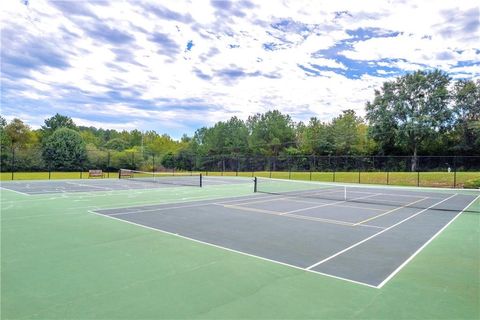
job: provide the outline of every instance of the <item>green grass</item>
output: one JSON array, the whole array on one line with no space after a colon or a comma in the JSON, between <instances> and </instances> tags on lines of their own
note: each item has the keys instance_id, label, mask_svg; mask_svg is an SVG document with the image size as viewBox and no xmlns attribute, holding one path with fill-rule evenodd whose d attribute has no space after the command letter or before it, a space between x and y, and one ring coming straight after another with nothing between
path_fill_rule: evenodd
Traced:
<instances>
[{"instance_id":1,"label":"green grass","mask_svg":"<svg viewBox=\"0 0 480 320\"><path fill-rule=\"evenodd\" d=\"M1 310L3 319L121 319L198 318L223 319L244 318L248 319L269 318L311 319L328 318L356 319L360 318L409 319L478 319L480 315L479 307L480 215L471 213L463 214L409 263L406 267L381 289L375 289L295 269L227 251L89 213L91 207L103 208L168 202L179 197L176 188L137 192L125 191L26 196L1 189ZM251 194L251 187L244 185L182 189L182 200ZM476 210L480 210L480 200L474 204ZM328 177L318 174L319 179Z\"/></svg>"},{"instance_id":2,"label":"green grass","mask_svg":"<svg viewBox=\"0 0 480 320\"><path fill-rule=\"evenodd\" d=\"M271 172L267 171L245 172L238 172L233 171L221 172L204 171L203 174L209 176L232 176L251 177L255 176L282 179L310 180L314 181L352 183L377 184L383 184L407 186L417 186L417 180L419 176L419 186L430 187L445 187L452 188L454 185L454 173L442 172L420 172L419 174L415 172L359 172L318 172ZM52 172L49 177L49 172L14 172L14 180L62 179L88 179L88 172ZM455 184L457 188L461 188L468 180L480 178L480 172L457 172ZM11 180L12 176L10 172L2 172L0 175L0 180ZM117 178L118 174L115 172L105 173L105 178Z\"/></svg>"}]
</instances>

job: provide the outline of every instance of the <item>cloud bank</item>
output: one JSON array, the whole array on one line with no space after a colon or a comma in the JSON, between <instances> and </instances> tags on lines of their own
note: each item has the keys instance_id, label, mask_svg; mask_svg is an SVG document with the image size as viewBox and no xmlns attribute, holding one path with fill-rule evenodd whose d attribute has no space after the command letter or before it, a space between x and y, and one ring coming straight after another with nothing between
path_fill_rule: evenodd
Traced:
<instances>
[{"instance_id":1,"label":"cloud bank","mask_svg":"<svg viewBox=\"0 0 480 320\"><path fill-rule=\"evenodd\" d=\"M373 91L385 81L414 70L439 68L450 73L453 78L480 78L480 10L477 1L338 1L332 2L304 1L169 1L162 4L152 1L68 1L16 0L5 3L1 11L2 26L1 83L2 114L8 118L21 117L34 127L41 125L44 119L57 112L74 118L78 124L101 126L106 128L152 130L168 133L177 138L184 133L192 134L196 128L235 116L245 119L249 115L275 108L291 114L295 120L306 120L313 115L327 121L349 107L362 115L365 102L373 98Z\"/></svg>"}]
</instances>

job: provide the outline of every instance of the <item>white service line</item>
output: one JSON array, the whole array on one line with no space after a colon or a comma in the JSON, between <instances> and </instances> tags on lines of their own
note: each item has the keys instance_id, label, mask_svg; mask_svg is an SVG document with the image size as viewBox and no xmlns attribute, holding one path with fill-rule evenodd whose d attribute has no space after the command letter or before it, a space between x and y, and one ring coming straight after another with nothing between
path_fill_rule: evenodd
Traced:
<instances>
[{"instance_id":1,"label":"white service line","mask_svg":"<svg viewBox=\"0 0 480 320\"><path fill-rule=\"evenodd\" d=\"M331 206L337 205L342 203L349 202L361 199L365 199L371 197L373 197L378 195L380 194L372 194L367 196L355 198L350 200L344 200L331 203L328 203L310 207L304 208L302 208L286 212L285 213L285 214L289 214L318 208L322 207Z\"/></svg>"},{"instance_id":2,"label":"white service line","mask_svg":"<svg viewBox=\"0 0 480 320\"><path fill-rule=\"evenodd\" d=\"M429 199L430 198L426 197L421 199L420 199L407 204L400 207L398 207L383 213L377 215L366 219L362 221L355 223L355 225L359 225L364 223L392 213L399 210L410 206L416 203Z\"/></svg>"},{"instance_id":3,"label":"white service line","mask_svg":"<svg viewBox=\"0 0 480 320\"><path fill-rule=\"evenodd\" d=\"M376 287L381 288L391 279L405 266L419 253L432 241L451 224L461 214L477 200L480 199L480 195L475 198L466 206L453 218L443 227L436 233L426 242L417 250L406 260L395 270Z\"/></svg>"},{"instance_id":4,"label":"white service line","mask_svg":"<svg viewBox=\"0 0 480 320\"><path fill-rule=\"evenodd\" d=\"M316 263L306 268L306 269L310 270L348 251L354 248L371 239L376 237L381 234L382 234L395 227L430 209L437 205L438 205L452 198L458 194L454 194L449 197L444 199L443 200L432 205L406 218L387 228L352 245Z\"/></svg>"}]
</instances>

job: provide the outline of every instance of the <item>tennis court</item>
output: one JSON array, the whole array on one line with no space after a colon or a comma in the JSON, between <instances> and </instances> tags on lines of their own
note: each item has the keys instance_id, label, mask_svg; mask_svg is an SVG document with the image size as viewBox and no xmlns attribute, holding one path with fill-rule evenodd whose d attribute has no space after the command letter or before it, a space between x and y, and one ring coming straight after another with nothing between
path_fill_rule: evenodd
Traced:
<instances>
[{"instance_id":1,"label":"tennis court","mask_svg":"<svg viewBox=\"0 0 480 320\"><path fill-rule=\"evenodd\" d=\"M199 201L177 204L132 207L93 211L101 215L210 244L305 270L378 288L382 286L418 251L477 198L474 194L459 194L454 191L440 193L435 191L412 191L390 188L342 186L282 180L257 179L257 196L223 199L219 201Z\"/></svg>"},{"instance_id":2,"label":"tennis court","mask_svg":"<svg viewBox=\"0 0 480 320\"><path fill-rule=\"evenodd\" d=\"M247 299L258 283L275 289L274 293L256 294L274 304L285 304L294 299L302 310L289 308L316 317L325 316L348 317L362 310L362 316L374 316L378 303L364 309L364 304L380 292L387 297L397 298L410 294L404 290L424 281L417 276L402 277L402 271L414 262L419 255L460 216L475 223L479 216L479 190L416 188L337 184L262 178L208 177L192 174L169 175L146 173L127 174L123 179L106 179L2 182L2 243L12 248L2 262L3 270L9 270L9 278L4 280L9 289L4 305L7 311L20 317L60 317L71 311L57 309L61 300L79 317L88 317L101 309L104 317L124 316L144 317L177 315L178 309L170 307L188 302L192 305L184 316L189 317L214 308L224 288L237 299ZM462 286L446 295L442 285L431 283L416 289L432 295L424 299L446 299L465 290L471 265L462 267L465 273L456 272L456 277L446 277L439 271L442 281L454 281L446 287ZM443 248L449 272L459 271L455 266L471 254L468 238L461 239L463 245L454 244L458 240L448 240L453 249L448 255ZM126 306L114 310L111 299L98 307L97 297L106 297L112 293ZM464 314L472 314L472 303L468 300L456 302ZM346 295L354 298L349 304L332 309L319 307L341 302ZM55 270L70 270L54 281L43 276ZM384 316L399 303L390 304L383 301ZM218 315L226 317L236 313L235 309L225 308ZM270 317L273 312L252 308L253 316L262 313ZM461 248L467 250L461 259L452 252ZM32 302L26 310L17 307L26 301ZM432 317L432 311L425 302L425 315ZM308 297L323 297L322 302L314 302ZM435 274L432 264L428 264L428 272ZM134 306L129 304L133 298L138 302ZM300 283L303 292L295 290ZM184 297L190 291L196 295ZM445 311L437 308L433 314ZM160 304L156 297L164 297Z\"/></svg>"},{"instance_id":3,"label":"tennis court","mask_svg":"<svg viewBox=\"0 0 480 320\"><path fill-rule=\"evenodd\" d=\"M81 192L100 192L120 190L133 190L160 189L175 186L185 186L200 187L202 183L208 186L229 184L248 183L249 179L241 178L217 177L204 177L199 174L171 174L153 173L137 171L138 175L130 178L114 179L65 180L15 181L2 183L1 188L6 189L27 195L34 195L64 193Z\"/></svg>"}]
</instances>

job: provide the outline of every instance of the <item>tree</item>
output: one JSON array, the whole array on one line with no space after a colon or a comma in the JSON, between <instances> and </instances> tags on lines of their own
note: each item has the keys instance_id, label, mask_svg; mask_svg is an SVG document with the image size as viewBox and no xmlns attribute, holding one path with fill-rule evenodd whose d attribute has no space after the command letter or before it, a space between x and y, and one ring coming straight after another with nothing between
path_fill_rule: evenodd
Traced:
<instances>
[{"instance_id":1,"label":"tree","mask_svg":"<svg viewBox=\"0 0 480 320\"><path fill-rule=\"evenodd\" d=\"M456 134L455 145L453 149L465 153L480 153L480 80L475 83L474 81L464 80L460 80L453 86L453 110L455 117L454 122L455 120L454 126Z\"/></svg>"},{"instance_id":2,"label":"tree","mask_svg":"<svg viewBox=\"0 0 480 320\"><path fill-rule=\"evenodd\" d=\"M262 114L257 114L248 118L247 125L250 131L250 135L249 144L251 149L256 152L271 156L277 156L281 150L288 146L295 145L295 140L294 123L289 115L284 115L276 109Z\"/></svg>"},{"instance_id":3,"label":"tree","mask_svg":"<svg viewBox=\"0 0 480 320\"><path fill-rule=\"evenodd\" d=\"M451 115L448 105L449 101L449 93L447 88L450 81L448 75L438 70L433 71L418 71L398 78L394 81L384 83L381 91L375 91L375 99L366 105L366 117L371 127L371 135L382 149L389 143L393 143L407 149L412 155L411 170L415 172L417 164L417 156L421 145L446 129Z\"/></svg>"},{"instance_id":4,"label":"tree","mask_svg":"<svg viewBox=\"0 0 480 320\"><path fill-rule=\"evenodd\" d=\"M332 120L331 130L332 132L332 139L334 148L334 152L338 155L349 155L359 153L360 151L358 147L360 142L359 127L362 122L361 118L357 116L354 110L348 109L350 110L344 110L342 114Z\"/></svg>"},{"instance_id":5,"label":"tree","mask_svg":"<svg viewBox=\"0 0 480 320\"><path fill-rule=\"evenodd\" d=\"M71 129L76 130L78 129L73 121L70 117L61 115L57 113L53 117L49 118L44 121L45 125L41 127L42 133L43 131L43 136L45 139L49 137L53 132L60 128L67 128Z\"/></svg>"},{"instance_id":6,"label":"tree","mask_svg":"<svg viewBox=\"0 0 480 320\"><path fill-rule=\"evenodd\" d=\"M10 123L5 126L5 132L12 146L15 147L26 144L29 140L31 131L29 126L24 124L22 120L15 118Z\"/></svg>"},{"instance_id":7,"label":"tree","mask_svg":"<svg viewBox=\"0 0 480 320\"><path fill-rule=\"evenodd\" d=\"M299 144L301 149L303 153L317 155L330 155L333 151L333 137L331 128L330 124L322 122L315 117L311 117L309 123L305 126L298 126L297 128Z\"/></svg>"},{"instance_id":8,"label":"tree","mask_svg":"<svg viewBox=\"0 0 480 320\"><path fill-rule=\"evenodd\" d=\"M128 148L128 143L122 139L120 138L115 138L110 140L105 144L105 148L107 149L119 151L122 151Z\"/></svg>"},{"instance_id":9,"label":"tree","mask_svg":"<svg viewBox=\"0 0 480 320\"><path fill-rule=\"evenodd\" d=\"M173 153L172 152L168 152L170 153L165 154L162 159L161 162L162 166L163 166L166 168L173 169L175 166L175 157Z\"/></svg>"},{"instance_id":10,"label":"tree","mask_svg":"<svg viewBox=\"0 0 480 320\"><path fill-rule=\"evenodd\" d=\"M82 169L84 164L87 159L85 144L80 134L76 131L65 127L62 127L53 132L53 133L45 142L43 152L43 156L45 160L49 165L49 169L61 169L65 170Z\"/></svg>"}]
</instances>

